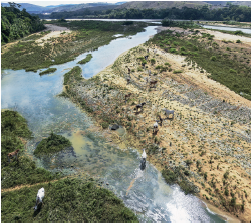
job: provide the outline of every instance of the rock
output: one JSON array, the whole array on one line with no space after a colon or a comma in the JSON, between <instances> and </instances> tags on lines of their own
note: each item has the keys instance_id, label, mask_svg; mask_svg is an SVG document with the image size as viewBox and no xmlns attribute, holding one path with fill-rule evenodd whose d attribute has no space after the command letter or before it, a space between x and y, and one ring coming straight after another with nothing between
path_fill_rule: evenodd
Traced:
<instances>
[{"instance_id":1,"label":"rock","mask_svg":"<svg viewBox=\"0 0 251 224\"><path fill-rule=\"evenodd\" d=\"M111 130L117 130L119 127L119 125L115 124L113 126L112 124Z\"/></svg>"}]
</instances>

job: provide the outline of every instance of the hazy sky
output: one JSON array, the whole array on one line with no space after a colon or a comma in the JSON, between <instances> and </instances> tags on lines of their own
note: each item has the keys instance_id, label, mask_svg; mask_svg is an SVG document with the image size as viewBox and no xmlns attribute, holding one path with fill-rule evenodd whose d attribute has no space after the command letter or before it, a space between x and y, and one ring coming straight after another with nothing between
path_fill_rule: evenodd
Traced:
<instances>
[{"instance_id":1,"label":"hazy sky","mask_svg":"<svg viewBox=\"0 0 251 224\"><path fill-rule=\"evenodd\" d=\"M55 5L66 4L75 4L88 3L99 2L103 2L114 3L124 1L124 0L91 0L66 0L56 0L46 1L40 0L42 1L22 0L9 0L5 1L0 1L3 3L13 2L14 1L16 3L28 3L41 6Z\"/></svg>"}]
</instances>

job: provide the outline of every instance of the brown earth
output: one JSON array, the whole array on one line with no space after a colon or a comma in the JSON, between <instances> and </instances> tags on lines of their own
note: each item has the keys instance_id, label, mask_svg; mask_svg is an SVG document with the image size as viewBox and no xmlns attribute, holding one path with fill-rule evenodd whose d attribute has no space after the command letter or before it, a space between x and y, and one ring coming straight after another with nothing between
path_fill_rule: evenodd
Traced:
<instances>
[{"instance_id":1,"label":"brown earth","mask_svg":"<svg viewBox=\"0 0 251 224\"><path fill-rule=\"evenodd\" d=\"M219 210L228 212L245 222L249 222L251 218L251 182L250 178L251 168L249 164L251 147L250 132L250 123L243 118L250 117L251 102L211 79L205 74L200 73L200 68L191 71L188 66L184 66L186 57L166 53L159 49L154 53L155 46L149 46L151 52L147 53L147 46L140 45L121 55L113 65L109 66L92 79L69 85L69 96L74 93L90 107L94 110L96 121L100 124L105 121L104 116L115 118L127 128L129 134L123 138L116 135L107 134L114 143L120 145L124 144L124 148L131 146L141 149L150 144L156 144L159 149L153 154L148 151L148 160L156 166L160 171L166 167L173 168L180 165L186 167L191 174L189 178L201 191L197 195L212 205L217 206ZM175 74L169 71L161 73L154 68L158 65L164 65L167 61L171 66L172 70L181 70L183 73ZM147 63L147 69L142 69L141 63L138 58L147 55L156 59L156 64ZM159 115L164 119L163 125L159 126L159 130L155 136L153 132L153 126ZM163 107L175 111L174 119L168 118L163 114ZM146 102L144 109L139 114L134 110L135 104ZM156 88L150 88L145 78L158 81ZM132 70L130 84L127 84L128 68ZM129 93L133 94L125 103L124 96ZM231 206L230 200L236 198L236 206ZM217 114L214 113L214 108L221 108ZM148 76L148 70L152 70L152 77ZM187 160L193 163L189 166L185 164ZM229 193L225 193L227 188ZM72 99L76 99L76 95Z\"/></svg>"}]
</instances>

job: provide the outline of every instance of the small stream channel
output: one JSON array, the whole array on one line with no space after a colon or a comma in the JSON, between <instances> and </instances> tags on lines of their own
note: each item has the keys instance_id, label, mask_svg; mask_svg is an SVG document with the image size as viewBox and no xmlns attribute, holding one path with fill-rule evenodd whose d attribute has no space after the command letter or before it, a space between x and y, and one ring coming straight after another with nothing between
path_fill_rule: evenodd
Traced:
<instances>
[{"instance_id":1,"label":"small stream channel","mask_svg":"<svg viewBox=\"0 0 251 224\"><path fill-rule=\"evenodd\" d=\"M4 109L8 108L16 110L20 113L27 119L29 127L34 134L34 138L27 143L27 154L35 160L38 165L53 171L60 171L66 174L72 174L80 178L84 177L87 172L90 175L101 179L105 185L114 192L124 201L125 205L137 213L140 222L223 222L225 221L205 207L205 204L195 196L191 195L185 195L176 184L171 186L166 184L159 171L152 165L148 161L145 171L139 169L140 160L141 154L135 149L122 150L115 146L112 146L100 133L93 131L94 125L93 120L83 112L74 104L68 99L58 97L55 95L61 93L63 84L63 75L73 67L77 65L76 63L85 57L87 53L81 55L74 61L60 65L52 66L58 69L54 74L46 75L40 77L38 73L28 72L21 70L16 71L8 70L2 71L2 80L1 85L2 89L1 108ZM156 33L155 27L147 27L145 32L138 33L130 39L126 38L121 38L114 40L108 45L101 47L96 51L92 52L93 58L87 65L80 65L83 71L83 77L87 78L91 77L101 71L107 66L113 63L120 54L131 48L147 41L151 35ZM33 152L35 147L42 138L48 136L51 131L58 134L61 134L70 140L73 145L73 150L64 151L50 158L42 159L38 159L33 156Z\"/></svg>"}]
</instances>

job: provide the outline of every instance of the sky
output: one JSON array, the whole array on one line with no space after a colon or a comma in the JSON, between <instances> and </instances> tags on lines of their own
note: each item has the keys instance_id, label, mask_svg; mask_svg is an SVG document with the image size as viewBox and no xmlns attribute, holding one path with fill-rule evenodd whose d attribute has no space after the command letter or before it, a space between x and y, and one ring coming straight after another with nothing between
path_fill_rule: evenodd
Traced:
<instances>
[{"instance_id":1,"label":"sky","mask_svg":"<svg viewBox=\"0 0 251 224\"><path fill-rule=\"evenodd\" d=\"M125 1L123 0L56 0L46 1L42 0L38 1L34 0L8 0L6 1L1 1L1 3L15 2L16 3L28 3L41 6L55 5L66 4L77 4L86 3L103 2L113 3Z\"/></svg>"}]
</instances>

